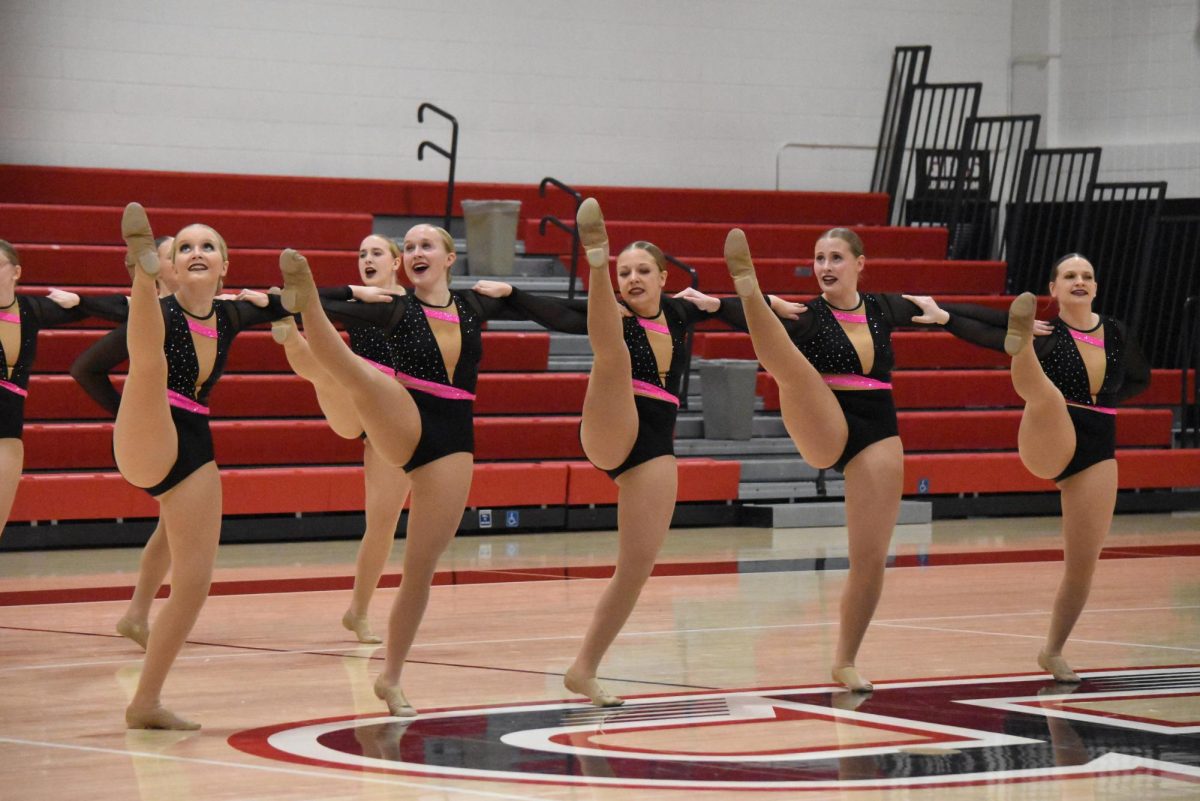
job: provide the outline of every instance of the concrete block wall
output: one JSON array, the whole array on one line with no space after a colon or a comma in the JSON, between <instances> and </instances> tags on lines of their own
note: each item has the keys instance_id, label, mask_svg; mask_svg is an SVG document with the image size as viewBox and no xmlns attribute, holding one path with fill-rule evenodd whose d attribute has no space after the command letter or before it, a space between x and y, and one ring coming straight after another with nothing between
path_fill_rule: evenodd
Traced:
<instances>
[{"instance_id":1,"label":"concrete block wall","mask_svg":"<svg viewBox=\"0 0 1200 801\"><path fill-rule=\"evenodd\" d=\"M443 180L446 162L436 155L415 160L421 139L449 145L449 126L434 115L418 126L415 109L426 100L457 114L461 124L460 180L533 182L548 174L573 183L766 188L776 183L776 157L783 142L875 145L892 50L898 44L933 44L933 80L980 80L985 114L1007 110L1012 0L616 0L589 4L556 0L205 0L4 0L0 13L0 160L15 163L247 173ZM866 190L872 154L850 148L818 152L801 148L785 153L780 183L786 188Z\"/></svg>"}]
</instances>

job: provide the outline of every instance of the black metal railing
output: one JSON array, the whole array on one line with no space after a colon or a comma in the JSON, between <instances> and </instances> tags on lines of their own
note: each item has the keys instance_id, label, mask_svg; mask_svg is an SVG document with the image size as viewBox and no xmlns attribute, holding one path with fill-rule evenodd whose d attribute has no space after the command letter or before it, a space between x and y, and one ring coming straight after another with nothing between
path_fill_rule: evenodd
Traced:
<instances>
[{"instance_id":1,"label":"black metal railing","mask_svg":"<svg viewBox=\"0 0 1200 801\"><path fill-rule=\"evenodd\" d=\"M930 209L913 202L932 182L936 182L948 168L951 179L956 173L967 120L977 115L982 83L960 83L920 84L910 87L911 102L910 117L903 142L904 150L899 155L899 177L891 197L891 225L944 226L949 222L944 205Z\"/></svg>"},{"instance_id":2,"label":"black metal railing","mask_svg":"<svg viewBox=\"0 0 1200 801\"><path fill-rule=\"evenodd\" d=\"M418 109L418 123L424 123L424 113L427 109L443 117L452 123L452 132L451 143L449 151L427 140L423 141L419 144L417 156L418 160L423 160L425 148L429 148L449 159L449 172L443 226L445 230L450 231L453 208L459 123L454 116L433 104L428 102L423 102Z\"/></svg>"},{"instance_id":3,"label":"black metal railing","mask_svg":"<svg viewBox=\"0 0 1200 801\"><path fill-rule=\"evenodd\" d=\"M694 343L694 331L690 326L685 341L685 363L689 366L683 373L680 394L680 408L686 410L688 406L688 393L690 382L690 368ZM690 276L690 285L692 289L698 289L699 285L698 273L692 266L670 254L664 253L668 266L674 266L682 270Z\"/></svg>"},{"instance_id":4,"label":"black metal railing","mask_svg":"<svg viewBox=\"0 0 1200 801\"><path fill-rule=\"evenodd\" d=\"M1136 331L1140 331L1144 312L1149 266L1158 219L1162 212L1167 186L1166 182L1099 183L1093 184L1079 246L1080 251L1090 258L1097 271L1097 280L1101 288L1095 307L1096 311L1121 318Z\"/></svg>"},{"instance_id":5,"label":"black metal railing","mask_svg":"<svg viewBox=\"0 0 1200 801\"><path fill-rule=\"evenodd\" d=\"M870 186L872 192L884 192L894 199L899 181L901 164L911 111L912 86L926 82L928 66L931 54L931 46L900 46L895 48L885 101L879 138Z\"/></svg>"},{"instance_id":6,"label":"black metal railing","mask_svg":"<svg viewBox=\"0 0 1200 801\"><path fill-rule=\"evenodd\" d=\"M1158 218L1154 233L1149 265L1145 272L1145 306L1137 333L1144 352L1153 367L1175 368L1182 364L1186 348L1182 342L1185 317L1183 298L1200 295L1200 215L1165 215ZM1103 273L1098 273L1098 281L1103 281Z\"/></svg>"},{"instance_id":7,"label":"black metal railing","mask_svg":"<svg viewBox=\"0 0 1200 801\"><path fill-rule=\"evenodd\" d=\"M1200 296L1193 295L1187 298L1183 307L1183 323L1180 340L1181 358L1179 363L1181 368L1181 389L1179 409L1179 421L1180 427L1179 446L1184 447L1200 447ZM1189 393L1189 376L1191 380Z\"/></svg>"},{"instance_id":8,"label":"black metal railing","mask_svg":"<svg viewBox=\"0 0 1200 801\"><path fill-rule=\"evenodd\" d=\"M997 260L1008 210L1016 193L1024 154L1036 145L1040 123L1040 115L1019 116L973 117L967 120L959 153L937 183L918 186L909 206L935 207L939 204L948 204L948 209L940 212L931 207L930 216L948 220L947 258L957 260Z\"/></svg>"},{"instance_id":9,"label":"black metal railing","mask_svg":"<svg viewBox=\"0 0 1200 801\"><path fill-rule=\"evenodd\" d=\"M581 193L561 181L552 177L547 176L539 183L539 196L545 197L548 186L555 186L573 198L575 206L571 224L566 223L554 215L546 215L541 218L538 226L539 234L545 235L547 224L553 225L571 236L571 254L569 275L568 298L573 299L575 295L580 247L578 227L574 221L579 208L584 199Z\"/></svg>"},{"instance_id":10,"label":"black metal railing","mask_svg":"<svg viewBox=\"0 0 1200 801\"><path fill-rule=\"evenodd\" d=\"M1087 204L1096 181L1101 152L1100 148L1029 149L1021 163L1021 171L1015 200L1011 209L1001 255L1008 262L1007 291L1013 294L1025 291L1045 294L1049 267L1058 256L1080 249Z\"/></svg>"}]
</instances>

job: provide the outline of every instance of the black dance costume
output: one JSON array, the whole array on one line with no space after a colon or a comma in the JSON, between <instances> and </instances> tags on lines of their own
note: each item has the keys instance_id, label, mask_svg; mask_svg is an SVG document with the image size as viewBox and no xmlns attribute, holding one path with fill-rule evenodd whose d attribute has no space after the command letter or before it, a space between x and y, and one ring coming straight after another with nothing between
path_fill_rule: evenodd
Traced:
<instances>
[{"instance_id":1,"label":"black dance costume","mask_svg":"<svg viewBox=\"0 0 1200 801\"><path fill-rule=\"evenodd\" d=\"M159 300L166 327L164 349L168 366L166 393L178 440L177 459L163 480L146 490L151 496L159 496L176 486L202 466L214 459L212 438L209 426L207 401L212 389L223 373L230 345L238 333L249 327L289 316L276 296L270 296L268 307L260 308L247 301L227 301L214 299L212 311L204 317L195 317L184 310L173 295ZM90 396L115 414L120 401L109 376L111 369L129 357L123 329L117 329L104 337L81 355L72 368L72 374ZM211 373L197 391L196 384L200 369L192 338L193 334L217 340L216 355ZM80 306L91 307L85 298Z\"/></svg>"},{"instance_id":2,"label":"black dance costume","mask_svg":"<svg viewBox=\"0 0 1200 801\"><path fill-rule=\"evenodd\" d=\"M846 446L832 467L842 473L853 458L873 443L898 435L897 413L892 393L891 374L895 361L890 342L891 333L897 326L936 327L912 322L913 318L924 315L920 307L896 294L876 294L860 293L860 304L851 310L834 307L821 296L806 302L809 309L796 320L781 320L790 337L800 351L825 378L846 418L848 433ZM874 358L871 372L864 373L857 351L838 319L853 323L866 323L873 343ZM747 330L741 300L737 298L725 298L721 300L723 310L730 307L723 317L740 330Z\"/></svg>"},{"instance_id":3,"label":"black dance costume","mask_svg":"<svg viewBox=\"0 0 1200 801\"><path fill-rule=\"evenodd\" d=\"M686 339L689 331L696 323L714 316L685 301L663 296L660 307L665 326L656 321L659 315L647 318L636 315L622 318L624 340L630 352L635 406L638 414L638 432L630 453L618 467L605 471L612 479L637 466L660 456L674 455L673 440L683 375L689 367ZM587 301L566 299L529 294L514 288L510 296L513 306L546 328L566 333L587 334ZM665 380L661 378L656 358L646 331L670 334L673 354Z\"/></svg>"},{"instance_id":4,"label":"black dance costume","mask_svg":"<svg viewBox=\"0 0 1200 801\"><path fill-rule=\"evenodd\" d=\"M1069 463L1053 481L1059 482L1096 464L1115 457L1115 417L1117 404L1144 391L1149 386L1150 370L1136 341L1122 322L1099 314L1100 321L1096 327L1085 331L1074 329L1059 318L1052 320L1053 331L1047 336L1033 337L1033 348L1045 374L1063 395L1076 435L1076 448ZM1002 352L1007 326L1007 313L986 308L959 306L946 326L948 331L970 342ZM1102 346L1096 332L1102 333L1106 365L1104 378L1098 394L1093 398L1086 366L1080 352L1081 348Z\"/></svg>"},{"instance_id":5,"label":"black dance costume","mask_svg":"<svg viewBox=\"0 0 1200 801\"><path fill-rule=\"evenodd\" d=\"M13 303L0 309L0 322L19 324L19 352L11 363L0 343L0 439L9 438L22 439L25 405L31 369L36 355L37 335L41 329L62 326L87 316L81 308L64 309L48 298L16 294Z\"/></svg>"},{"instance_id":6,"label":"black dance costume","mask_svg":"<svg viewBox=\"0 0 1200 801\"><path fill-rule=\"evenodd\" d=\"M500 317L513 318L507 299L490 298L471 291L451 291L451 303L444 307L435 307L424 303L411 294L397 297L390 303L364 303L350 300L350 288L346 287L336 296L328 290L322 292L321 302L329 318L345 325L354 338L356 329L376 329L381 331L392 355L396 379L409 390L420 416L421 435L410 459L402 468L409 473L444 456L459 452L474 453L473 403L482 353L482 330L484 321ZM459 323L461 350L452 378L447 375L445 361L429 322L428 317Z\"/></svg>"}]
</instances>

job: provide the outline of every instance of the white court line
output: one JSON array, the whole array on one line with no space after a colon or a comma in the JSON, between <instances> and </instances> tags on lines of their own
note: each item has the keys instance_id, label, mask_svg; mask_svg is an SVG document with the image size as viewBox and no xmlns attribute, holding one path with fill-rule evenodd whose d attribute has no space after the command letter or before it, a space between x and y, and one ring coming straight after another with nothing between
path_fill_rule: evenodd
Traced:
<instances>
[{"instance_id":1,"label":"white court line","mask_svg":"<svg viewBox=\"0 0 1200 801\"><path fill-rule=\"evenodd\" d=\"M1020 634L1005 632L986 631L929 626L922 626L894 623L879 623L878 625L886 627L989 636L1041 640L1045 638L1043 634ZM1070 642L1075 643L1099 644L1163 650L1182 651L1193 653L1200 653L1200 648L1192 648L1181 646L1159 645L1143 643L1133 643L1121 641L1111 641L1071 637Z\"/></svg>"},{"instance_id":2,"label":"white court line","mask_svg":"<svg viewBox=\"0 0 1200 801\"><path fill-rule=\"evenodd\" d=\"M946 616L920 616L908 618L874 620L873 625L901 628L906 627L929 630L1037 639L1041 636L912 625L920 621L955 620L971 620L1010 617L1048 615L1050 610L1035 611ZM637 631L621 632L620 637L646 637L767 630L811 628L837 626L837 620L804 623ZM565 634L549 636L459 641L417 642L412 646L413 650L434 648L538 642L582 640L585 635ZM176 661L245 658L268 656L352 652L360 651L367 646L360 645L356 647L258 651L180 656ZM142 663L142 657L129 659L19 666L0 668L0 673L40 669L64 669L68 668ZM1200 609L1200 605L1086 609L1083 614L1161 611ZM1200 650L1182 647L1092 640L1072 638L1072 642L1079 642L1195 652ZM235 643L230 643L223 647L240 647Z\"/></svg>"},{"instance_id":3,"label":"white court line","mask_svg":"<svg viewBox=\"0 0 1200 801\"><path fill-rule=\"evenodd\" d=\"M148 752L40 741L27 740L18 738L0 737L0 744L8 744L51 749L70 750L114 755L126 758L146 758L231 769L239 769L319 779L325 779L362 784L379 784L411 788L431 792L440 792L451 796L466 795L495 799L505 799L511 801L538 801L539 797L509 794L427 783L420 783L365 775L361 773L352 776L308 770L189 757Z\"/></svg>"}]
</instances>

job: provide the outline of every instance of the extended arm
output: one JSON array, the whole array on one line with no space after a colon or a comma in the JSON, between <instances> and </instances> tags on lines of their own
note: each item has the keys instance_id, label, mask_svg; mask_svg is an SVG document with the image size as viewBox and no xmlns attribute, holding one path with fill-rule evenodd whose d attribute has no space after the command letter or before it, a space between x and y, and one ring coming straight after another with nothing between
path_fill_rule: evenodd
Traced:
<instances>
[{"instance_id":1,"label":"extended arm","mask_svg":"<svg viewBox=\"0 0 1200 801\"><path fill-rule=\"evenodd\" d=\"M110 374L112 370L128 358L126 339L126 329L122 326L109 332L78 356L70 368L70 373L88 395L115 417L120 403L120 397L111 380Z\"/></svg>"}]
</instances>

